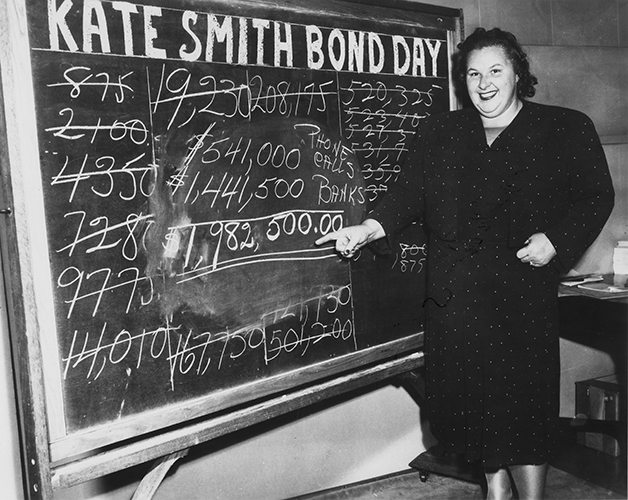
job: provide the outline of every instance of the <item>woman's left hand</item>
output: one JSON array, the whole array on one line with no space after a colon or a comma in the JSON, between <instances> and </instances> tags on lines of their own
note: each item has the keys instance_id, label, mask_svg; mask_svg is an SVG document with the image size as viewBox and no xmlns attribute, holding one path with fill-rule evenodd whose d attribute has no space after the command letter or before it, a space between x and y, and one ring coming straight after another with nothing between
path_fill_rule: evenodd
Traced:
<instances>
[{"instance_id":1,"label":"woman's left hand","mask_svg":"<svg viewBox=\"0 0 628 500\"><path fill-rule=\"evenodd\" d=\"M528 263L534 267L542 267L549 263L557 253L553 245L547 236L543 233L536 233L526 240L524 247L517 251L516 256L524 263Z\"/></svg>"}]
</instances>

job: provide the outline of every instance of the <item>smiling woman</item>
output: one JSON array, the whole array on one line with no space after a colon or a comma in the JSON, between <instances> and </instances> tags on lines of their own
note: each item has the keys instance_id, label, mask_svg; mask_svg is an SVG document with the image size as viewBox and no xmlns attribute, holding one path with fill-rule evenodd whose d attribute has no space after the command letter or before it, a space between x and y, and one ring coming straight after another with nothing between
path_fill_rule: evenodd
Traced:
<instances>
[{"instance_id":1,"label":"smiling woman","mask_svg":"<svg viewBox=\"0 0 628 500\"><path fill-rule=\"evenodd\" d=\"M528 102L536 84L525 55L514 36L496 28L489 31L480 28L459 45L457 79L473 106L462 110L436 115L424 120L403 171L405 175L388 192L383 201L361 225L326 235L318 244L334 239L337 250L348 256L368 242L388 236L416 220L424 221L429 233L426 314L426 384L430 429L444 449L484 466L490 500L512 498L512 476L520 499L543 499L547 461L553 452L557 432L559 395L559 371L557 287L560 273L568 270L597 236L612 210L614 193L605 157L591 120L580 112Z\"/></svg>"}]
</instances>

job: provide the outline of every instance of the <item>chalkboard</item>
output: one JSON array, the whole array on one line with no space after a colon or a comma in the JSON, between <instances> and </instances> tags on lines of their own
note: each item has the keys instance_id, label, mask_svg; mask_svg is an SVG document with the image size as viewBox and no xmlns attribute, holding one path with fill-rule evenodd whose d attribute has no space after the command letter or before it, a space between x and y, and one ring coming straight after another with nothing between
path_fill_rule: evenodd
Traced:
<instances>
[{"instance_id":1,"label":"chalkboard","mask_svg":"<svg viewBox=\"0 0 628 500\"><path fill-rule=\"evenodd\" d=\"M25 11L30 66L20 84L32 90L32 143L38 162L9 165L23 186L7 183L14 203L18 250L29 245L36 312L51 460L57 462L203 417L369 363L376 363L420 348L426 240L420 225L413 226L394 241L389 256L366 249L350 261L340 258L330 246L313 245L321 235L362 220L396 180L421 119L455 106L449 75L450 56L460 31L459 12L410 2L297 2L190 0L164 1L12 0Z\"/></svg>"}]
</instances>

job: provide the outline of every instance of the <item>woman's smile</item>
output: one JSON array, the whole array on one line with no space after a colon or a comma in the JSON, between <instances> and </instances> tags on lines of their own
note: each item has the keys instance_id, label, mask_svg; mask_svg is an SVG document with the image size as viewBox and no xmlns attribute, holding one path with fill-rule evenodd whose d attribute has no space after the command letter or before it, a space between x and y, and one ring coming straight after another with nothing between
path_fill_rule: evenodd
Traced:
<instances>
[{"instance_id":1,"label":"woman's smile","mask_svg":"<svg viewBox=\"0 0 628 500\"><path fill-rule=\"evenodd\" d=\"M491 99L497 95L497 90L491 90L493 91L483 92L479 92L479 95L481 99L487 101Z\"/></svg>"}]
</instances>

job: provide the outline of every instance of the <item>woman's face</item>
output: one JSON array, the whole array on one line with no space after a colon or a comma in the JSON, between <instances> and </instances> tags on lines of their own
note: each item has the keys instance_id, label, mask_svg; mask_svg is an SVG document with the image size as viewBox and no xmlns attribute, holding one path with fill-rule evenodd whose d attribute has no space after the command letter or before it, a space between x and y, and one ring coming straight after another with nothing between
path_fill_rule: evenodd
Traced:
<instances>
[{"instance_id":1,"label":"woman's face","mask_svg":"<svg viewBox=\"0 0 628 500\"><path fill-rule=\"evenodd\" d=\"M518 77L515 72L513 65L502 48L493 46L472 51L469 55L466 76L466 85L471 100L476 108L484 118L498 118L506 112L514 110L517 106L517 85Z\"/></svg>"}]
</instances>

